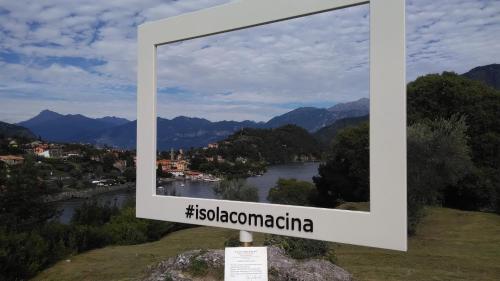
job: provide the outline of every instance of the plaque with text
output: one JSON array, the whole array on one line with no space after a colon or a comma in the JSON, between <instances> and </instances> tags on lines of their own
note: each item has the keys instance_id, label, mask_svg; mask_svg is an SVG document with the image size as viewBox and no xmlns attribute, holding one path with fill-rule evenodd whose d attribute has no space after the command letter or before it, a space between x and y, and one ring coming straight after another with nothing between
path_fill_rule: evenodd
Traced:
<instances>
[{"instance_id":1,"label":"plaque with text","mask_svg":"<svg viewBox=\"0 0 500 281\"><path fill-rule=\"evenodd\" d=\"M232 248L225 248L225 268L224 281L268 281L267 260L267 247L236 247Z\"/></svg>"}]
</instances>

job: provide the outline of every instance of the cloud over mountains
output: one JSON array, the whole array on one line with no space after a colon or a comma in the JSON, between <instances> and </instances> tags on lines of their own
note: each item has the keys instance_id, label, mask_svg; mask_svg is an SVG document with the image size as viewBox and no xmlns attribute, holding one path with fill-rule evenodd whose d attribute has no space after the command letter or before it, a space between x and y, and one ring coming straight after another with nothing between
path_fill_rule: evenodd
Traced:
<instances>
[{"instance_id":1,"label":"cloud over mountains","mask_svg":"<svg viewBox=\"0 0 500 281\"><path fill-rule=\"evenodd\" d=\"M368 96L369 6L364 5L346 9L256 28L165 46L159 49L159 113L168 118L179 115L203 116L211 120L263 120L301 106L323 106ZM0 10L0 102L3 106L0 112L0 120L14 122L22 120L45 108L64 113L80 112L93 117L113 115L134 119L136 111L136 28L138 24L225 3L227 0L137 1L81 1L75 2L58 0L40 1L19 0L2 3ZM453 0L434 1L426 0L407 0L408 79L412 80L418 75L446 70L465 71L473 66L493 63L500 48L500 2L493 0L475 1Z\"/></svg>"}]
</instances>

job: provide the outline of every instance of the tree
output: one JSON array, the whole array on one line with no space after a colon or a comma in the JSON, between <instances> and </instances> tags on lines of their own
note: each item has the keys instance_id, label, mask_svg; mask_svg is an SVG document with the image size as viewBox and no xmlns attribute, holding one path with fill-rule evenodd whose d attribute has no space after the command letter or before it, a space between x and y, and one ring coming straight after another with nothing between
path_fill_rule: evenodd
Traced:
<instances>
[{"instance_id":1,"label":"tree","mask_svg":"<svg viewBox=\"0 0 500 281\"><path fill-rule=\"evenodd\" d=\"M467 143L468 138L466 134L467 127L464 118L455 115L448 119L444 119L440 118L434 121L421 122L410 126L407 131L408 137L408 223L408 230L410 234L415 233L417 225L423 215L423 206L431 204L435 204L443 201L443 194L446 187L455 185L458 181L462 179L472 170L473 166L470 153L470 149Z\"/></svg>"},{"instance_id":2,"label":"tree","mask_svg":"<svg viewBox=\"0 0 500 281\"><path fill-rule=\"evenodd\" d=\"M228 200L240 201L255 202L259 202L258 188L251 186L245 184L244 180L238 179L233 180L226 180L222 181L214 187L214 191L216 195L218 195L221 199Z\"/></svg>"},{"instance_id":3,"label":"tree","mask_svg":"<svg viewBox=\"0 0 500 281\"><path fill-rule=\"evenodd\" d=\"M466 134L467 128L464 117L453 116L449 119L439 118L433 121L428 120L411 125L407 130L408 140L408 230L410 234L415 233L416 227L424 213L422 208L426 205L442 202L445 188L454 185L468 174L473 167L470 154L470 149L467 143L468 138ZM331 157L325 164L320 166L318 177L314 178L318 192L318 198L317 202L320 206L335 207L343 201L367 201L369 192L368 181L368 150L366 145L368 136L368 127L367 124L341 131L335 140Z\"/></svg>"},{"instance_id":4,"label":"tree","mask_svg":"<svg viewBox=\"0 0 500 281\"><path fill-rule=\"evenodd\" d=\"M0 193L0 220L6 229L15 231L28 230L44 224L48 220L56 216L58 212L55 205L44 203L44 197L49 194L48 188L39 176L39 170L36 168L31 160L26 160L25 163L17 167L12 167L9 174L10 176L6 181L5 187Z\"/></svg>"},{"instance_id":5,"label":"tree","mask_svg":"<svg viewBox=\"0 0 500 281\"><path fill-rule=\"evenodd\" d=\"M304 181L299 181L295 179L279 179L276 184L276 186L270 189L267 199L272 203L278 204L282 204L304 206L311 206L313 200L316 196L316 189L314 184Z\"/></svg>"},{"instance_id":6,"label":"tree","mask_svg":"<svg viewBox=\"0 0 500 281\"><path fill-rule=\"evenodd\" d=\"M113 166L116 160L116 158L114 154L112 153L105 153L103 157L103 168L104 172L109 172L114 169L114 166Z\"/></svg>"},{"instance_id":7,"label":"tree","mask_svg":"<svg viewBox=\"0 0 500 281\"><path fill-rule=\"evenodd\" d=\"M321 164L318 171L319 176L312 178L318 190L317 204L327 207L334 207L345 201L357 202L362 201L368 201L369 197L369 155L368 124L364 123L358 126L347 128L340 131L334 141L328 159L325 164Z\"/></svg>"}]
</instances>

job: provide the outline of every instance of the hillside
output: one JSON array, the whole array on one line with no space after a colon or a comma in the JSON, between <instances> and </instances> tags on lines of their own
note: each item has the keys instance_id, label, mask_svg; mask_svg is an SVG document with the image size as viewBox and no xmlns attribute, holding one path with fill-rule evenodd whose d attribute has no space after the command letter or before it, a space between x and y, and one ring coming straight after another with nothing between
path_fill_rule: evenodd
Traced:
<instances>
[{"instance_id":1,"label":"hillside","mask_svg":"<svg viewBox=\"0 0 500 281\"><path fill-rule=\"evenodd\" d=\"M163 150L197 147L202 147L210 143L219 141L244 128L275 128L291 124L299 126L311 132L315 131L336 121L341 118L364 115L368 113L368 99L361 99L357 101L338 104L328 109L309 107L302 107L272 118L268 122L240 121L221 121L213 122L203 118L180 116L171 119L157 118L158 134L158 149ZM44 110L34 117L18 124L28 128L44 139L50 141L87 143L131 149L136 147L136 121L130 121L124 118L114 117L92 118L78 114L63 115L49 110Z\"/></svg>"},{"instance_id":2,"label":"hillside","mask_svg":"<svg viewBox=\"0 0 500 281\"><path fill-rule=\"evenodd\" d=\"M275 164L291 162L303 159L309 160L312 158L319 158L321 152L318 142L304 129L295 125L287 125L278 128L270 129L254 129L246 128L230 136L222 142L220 142L218 151L227 159L234 161L237 157L243 157L255 161L265 161L271 164Z\"/></svg>"},{"instance_id":3,"label":"hillside","mask_svg":"<svg viewBox=\"0 0 500 281\"><path fill-rule=\"evenodd\" d=\"M9 137L16 137L32 139L33 139L37 137L28 129L24 127L0 121L0 136Z\"/></svg>"},{"instance_id":4,"label":"hillside","mask_svg":"<svg viewBox=\"0 0 500 281\"><path fill-rule=\"evenodd\" d=\"M347 127L355 126L359 124L364 122L368 122L369 118L366 114L365 116L358 117L344 118L336 121L332 124L328 126L322 128L313 134L314 137L324 145L329 145L332 141L339 131Z\"/></svg>"},{"instance_id":5,"label":"hillside","mask_svg":"<svg viewBox=\"0 0 500 281\"><path fill-rule=\"evenodd\" d=\"M498 237L500 230L500 216L486 213L461 211L441 208L431 208L424 219L416 236L409 239L409 249L407 253L346 245L333 244L337 254L338 264L353 274L357 280L408 280L466 280L487 281L496 280L500 274L500 241ZM190 249L222 248L225 240L237 231L206 227L199 227L173 233L156 242L129 246L113 246L91 251L69 258L70 261L62 261L36 276L33 280L135 280L143 276L147 266ZM261 245L264 234L254 234L255 244Z\"/></svg>"},{"instance_id":6,"label":"hillside","mask_svg":"<svg viewBox=\"0 0 500 281\"><path fill-rule=\"evenodd\" d=\"M73 114L64 115L48 110L44 110L34 117L28 120L19 123L17 124L27 128L37 135L41 136L43 140L65 142L82 142L87 140L89 135L95 134L103 130L116 126L117 123L123 122L123 119L112 118L114 117L95 119L78 114L71 115Z\"/></svg>"},{"instance_id":7,"label":"hillside","mask_svg":"<svg viewBox=\"0 0 500 281\"><path fill-rule=\"evenodd\" d=\"M307 107L302 107L291 111L279 116L277 116L269 120L265 125L268 128L274 128L290 124L299 126L311 132L315 132L322 128L331 124L340 119L354 117L363 116L369 114L369 98L362 98L358 100L350 102L337 104L327 109L323 108Z\"/></svg>"},{"instance_id":8,"label":"hillside","mask_svg":"<svg viewBox=\"0 0 500 281\"><path fill-rule=\"evenodd\" d=\"M500 90L500 64L492 64L490 65L477 67L461 75L474 80L480 81L496 89Z\"/></svg>"}]
</instances>

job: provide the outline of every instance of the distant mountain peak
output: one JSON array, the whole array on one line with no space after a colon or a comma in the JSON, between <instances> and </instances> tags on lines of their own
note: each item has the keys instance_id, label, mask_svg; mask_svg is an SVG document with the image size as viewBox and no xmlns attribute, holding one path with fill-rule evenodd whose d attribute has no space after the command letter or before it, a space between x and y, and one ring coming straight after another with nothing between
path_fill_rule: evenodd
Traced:
<instances>
[{"instance_id":1,"label":"distant mountain peak","mask_svg":"<svg viewBox=\"0 0 500 281\"><path fill-rule=\"evenodd\" d=\"M48 109L44 109L46 110L42 110L37 116L44 117L58 117L62 116L62 115L56 112L52 111Z\"/></svg>"},{"instance_id":2,"label":"distant mountain peak","mask_svg":"<svg viewBox=\"0 0 500 281\"><path fill-rule=\"evenodd\" d=\"M360 110L364 111L369 110L369 98L361 98L355 101L343 103L339 103L327 109L331 112L334 112L350 110Z\"/></svg>"},{"instance_id":3,"label":"distant mountain peak","mask_svg":"<svg viewBox=\"0 0 500 281\"><path fill-rule=\"evenodd\" d=\"M467 72L461 75L470 79L480 81L500 91L500 64L491 64L488 65L476 67Z\"/></svg>"}]
</instances>

